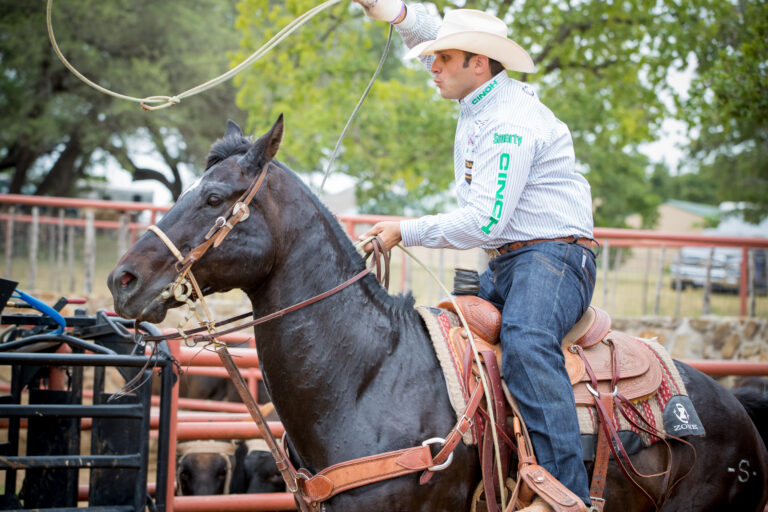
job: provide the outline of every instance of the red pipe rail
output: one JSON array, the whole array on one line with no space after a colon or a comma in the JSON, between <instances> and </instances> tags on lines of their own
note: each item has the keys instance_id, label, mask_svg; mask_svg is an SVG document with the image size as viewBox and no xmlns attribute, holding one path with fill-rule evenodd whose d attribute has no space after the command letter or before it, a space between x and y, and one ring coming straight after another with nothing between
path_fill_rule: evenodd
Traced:
<instances>
[{"instance_id":1,"label":"red pipe rail","mask_svg":"<svg viewBox=\"0 0 768 512\"><path fill-rule=\"evenodd\" d=\"M740 277L740 315L745 316L747 312L748 266L747 250L751 248L768 249L768 238L756 238L701 235L682 233L663 233L647 230L634 230L615 228L594 228L594 236L602 243L608 241L612 247L629 247L633 246L654 247L712 246L727 247L740 247L742 251ZM151 213L151 225L156 222L158 214L167 211L171 206L159 206L148 203L111 201L11 194L0 194L0 204L70 208L80 208L128 212L142 212L147 211ZM341 215L337 217L345 227L348 234L353 238L358 225L370 225L383 220L399 220L407 217L375 215ZM85 219L64 219L40 216L37 221L41 223L85 226ZM105 220L94 220L94 227L117 230L120 226L120 222ZM146 224L132 222L127 225L135 240L136 233L145 228ZM32 222L32 216L15 214L13 218L21 222ZM0 220L10 224L10 215L0 212ZM405 273L403 270L400 277L401 287L405 285Z\"/></svg>"}]
</instances>

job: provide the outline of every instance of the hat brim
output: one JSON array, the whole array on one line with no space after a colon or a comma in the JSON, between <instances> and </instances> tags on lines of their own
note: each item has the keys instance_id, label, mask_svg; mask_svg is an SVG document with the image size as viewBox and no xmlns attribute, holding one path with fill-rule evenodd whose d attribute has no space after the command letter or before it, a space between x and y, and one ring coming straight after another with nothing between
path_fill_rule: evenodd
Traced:
<instances>
[{"instance_id":1,"label":"hat brim","mask_svg":"<svg viewBox=\"0 0 768 512\"><path fill-rule=\"evenodd\" d=\"M510 39L485 32L469 31L450 34L437 39L423 42L413 47L406 53L405 58L409 59L421 56L434 54L436 51L454 49L484 55L499 62L508 70L530 73L535 72L535 66L531 58L525 50L516 43Z\"/></svg>"}]
</instances>

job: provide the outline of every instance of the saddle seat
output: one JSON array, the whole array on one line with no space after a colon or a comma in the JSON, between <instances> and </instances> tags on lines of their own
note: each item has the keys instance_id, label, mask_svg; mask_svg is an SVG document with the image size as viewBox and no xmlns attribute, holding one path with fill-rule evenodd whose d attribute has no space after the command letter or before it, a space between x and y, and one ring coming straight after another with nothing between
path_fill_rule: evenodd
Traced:
<instances>
[{"instance_id":1,"label":"saddle seat","mask_svg":"<svg viewBox=\"0 0 768 512\"><path fill-rule=\"evenodd\" d=\"M584 362L574 347L579 345L598 382L597 389L598 393L612 393L611 383L615 375L618 380L617 391L629 400L636 401L654 395L662 381L662 370L660 362L644 344L628 335L611 329L611 320L608 313L594 306L590 306L582 317L565 336L561 343L567 371L572 385L577 406L593 406L595 397L586 385L592 382ZM501 322L501 314L493 304L476 296L454 296L455 302L465 319L479 350L490 349L496 353L497 360L501 366L501 349L499 337ZM451 341L459 353L464 353L468 336L462 327L451 329ZM440 303L437 307L457 313L453 303L449 300ZM618 366L613 365L615 358Z\"/></svg>"}]
</instances>

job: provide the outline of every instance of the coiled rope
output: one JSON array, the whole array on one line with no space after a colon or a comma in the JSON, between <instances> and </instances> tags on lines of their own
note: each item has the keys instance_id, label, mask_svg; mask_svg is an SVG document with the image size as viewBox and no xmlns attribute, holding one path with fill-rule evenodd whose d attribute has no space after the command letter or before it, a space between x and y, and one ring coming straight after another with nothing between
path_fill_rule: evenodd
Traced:
<instances>
[{"instance_id":1,"label":"coiled rope","mask_svg":"<svg viewBox=\"0 0 768 512\"><path fill-rule=\"evenodd\" d=\"M214 87L232 78L258 60L318 13L341 2L343 0L329 0L309 10L292 21L276 34L266 43L234 68L208 81L181 93L172 96L162 95L149 96L142 98L121 94L101 86L86 77L75 68L66 58L58 45L54 34L52 20L52 6L53 0L47 0L46 13L46 25L51 44L60 61L81 81L98 91L116 98L139 103L144 110L149 111L159 110L179 104L182 99L198 94ZM326 168L319 190L323 189L344 138L353 120L357 114L382 68L390 49L394 25L390 25L387 40L381 58L375 71L362 95L350 116L337 141Z\"/></svg>"},{"instance_id":2,"label":"coiled rope","mask_svg":"<svg viewBox=\"0 0 768 512\"><path fill-rule=\"evenodd\" d=\"M52 6L53 0L47 0L46 13L46 22L49 38L55 52L63 64L79 79L91 87L103 93L116 98L139 103L144 110L151 111L162 109L179 104L181 100L200 93L216 86L234 77L267 53L284 39L320 12L341 2L343 0L328 0L297 17L276 34L264 45L235 67L219 76L176 95L157 95L140 98L115 92L97 84L80 73L64 56L56 41L52 24Z\"/></svg>"}]
</instances>

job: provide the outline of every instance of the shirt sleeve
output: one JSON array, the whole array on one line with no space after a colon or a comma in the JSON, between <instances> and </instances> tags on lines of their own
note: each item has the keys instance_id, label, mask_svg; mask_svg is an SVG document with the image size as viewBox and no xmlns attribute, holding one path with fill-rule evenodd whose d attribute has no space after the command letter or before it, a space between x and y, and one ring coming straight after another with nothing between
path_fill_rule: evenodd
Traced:
<instances>
[{"instance_id":1,"label":"shirt sleeve","mask_svg":"<svg viewBox=\"0 0 768 512\"><path fill-rule=\"evenodd\" d=\"M504 242L494 243L498 235L510 221L521 194L528 180L537 145L533 132L512 123L493 121L484 127L484 132L476 142L473 166L473 175L467 198L464 205L449 213L425 216L417 219L401 221L401 235L404 246L420 245L425 247L466 249L476 247L492 248Z\"/></svg>"},{"instance_id":2,"label":"shirt sleeve","mask_svg":"<svg viewBox=\"0 0 768 512\"><path fill-rule=\"evenodd\" d=\"M407 47L411 48L422 42L436 39L441 21L440 19L430 15L424 6L419 4L406 5L406 16L401 23L395 25L396 30L398 31ZM430 70L435 55L427 55L425 56L420 56L419 60Z\"/></svg>"}]
</instances>

